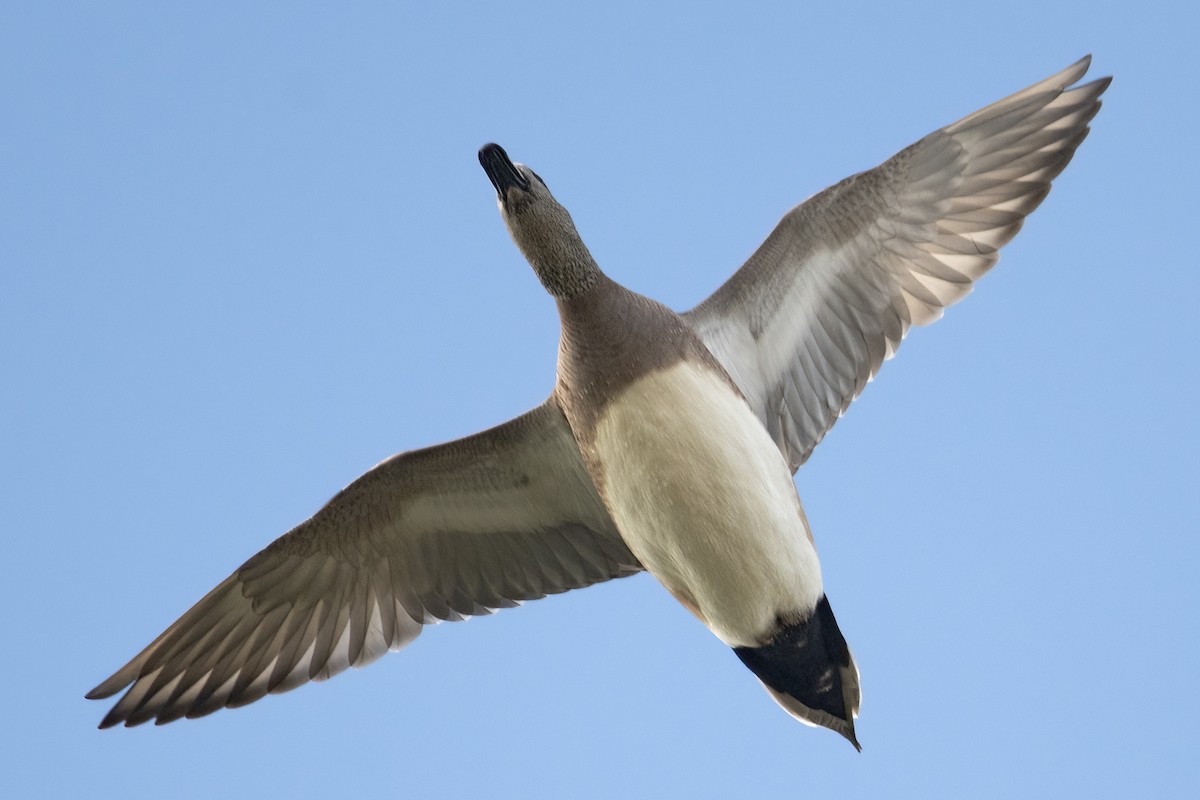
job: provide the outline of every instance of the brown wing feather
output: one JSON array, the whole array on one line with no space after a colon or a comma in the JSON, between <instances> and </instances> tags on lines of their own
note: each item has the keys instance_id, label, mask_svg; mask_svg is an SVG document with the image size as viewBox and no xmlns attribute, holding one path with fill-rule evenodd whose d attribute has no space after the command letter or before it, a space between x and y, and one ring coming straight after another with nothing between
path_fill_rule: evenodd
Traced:
<instances>
[{"instance_id":1,"label":"brown wing feather","mask_svg":"<svg viewBox=\"0 0 1200 800\"><path fill-rule=\"evenodd\" d=\"M224 707L237 707L371 661L414 640L425 624L471 616L640 571L640 566L622 542L593 488L561 411L552 400L528 414L475 436L389 459L355 481L309 519L247 561L120 670L89 693L88 698L104 698L130 687L101 723L101 727L202 716Z\"/></svg>"}]
</instances>

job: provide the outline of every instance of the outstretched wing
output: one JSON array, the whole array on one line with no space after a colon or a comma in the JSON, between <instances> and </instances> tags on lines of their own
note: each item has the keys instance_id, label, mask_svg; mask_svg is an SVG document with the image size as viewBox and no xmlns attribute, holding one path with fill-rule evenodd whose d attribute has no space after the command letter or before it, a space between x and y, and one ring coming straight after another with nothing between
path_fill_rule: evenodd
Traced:
<instances>
[{"instance_id":1,"label":"outstretched wing","mask_svg":"<svg viewBox=\"0 0 1200 800\"><path fill-rule=\"evenodd\" d=\"M838 183L791 210L744 266L709 298L684 316L743 391L795 471L901 342L910 325L928 325L971 290L974 282L998 260L998 249L1013 238L1087 134L1110 77L1069 89L1088 71L1089 56L1061 72L923 138L879 166Z\"/></svg>"},{"instance_id":2,"label":"outstretched wing","mask_svg":"<svg viewBox=\"0 0 1200 800\"><path fill-rule=\"evenodd\" d=\"M102 722L101 727L202 716L224 707L236 707L369 662L414 640L425 624L458 619L637 572L642 568L620 537L596 493L560 407L552 399L531 412L476 436L391 457L353 482L312 517L247 561L127 664L87 695L92 699L108 697L133 684Z\"/></svg>"}]
</instances>

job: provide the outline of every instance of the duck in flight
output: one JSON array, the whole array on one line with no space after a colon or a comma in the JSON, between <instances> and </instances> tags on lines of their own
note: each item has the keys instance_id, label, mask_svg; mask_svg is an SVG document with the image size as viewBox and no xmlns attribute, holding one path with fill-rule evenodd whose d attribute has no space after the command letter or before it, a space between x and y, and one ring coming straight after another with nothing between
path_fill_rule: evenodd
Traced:
<instances>
[{"instance_id":1,"label":"duck in flight","mask_svg":"<svg viewBox=\"0 0 1200 800\"><path fill-rule=\"evenodd\" d=\"M844 180L790 210L743 267L701 305L681 315L610 280L593 259L567 213L537 174L491 143L479 150L505 225L560 310L561 332L556 385L548 400L522 416L471 437L391 457L354 481L311 517L248 560L87 697L108 698L127 688L100 726L194 718L323 679L409 644L427 624L464 618L646 570L739 656L783 709L801 721L835 730L856 746L859 673L825 594L816 548L791 477L914 325L928 325L969 292L1041 201L1088 132L1110 78L1077 85L1090 65L1087 59L927 136L877 167Z\"/></svg>"}]
</instances>

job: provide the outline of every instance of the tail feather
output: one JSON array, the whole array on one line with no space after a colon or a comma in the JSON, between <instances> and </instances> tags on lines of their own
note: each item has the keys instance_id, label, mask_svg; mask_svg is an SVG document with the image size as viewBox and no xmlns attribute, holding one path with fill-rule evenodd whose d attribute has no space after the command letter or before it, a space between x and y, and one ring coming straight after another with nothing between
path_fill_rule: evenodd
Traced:
<instances>
[{"instance_id":1,"label":"tail feather","mask_svg":"<svg viewBox=\"0 0 1200 800\"><path fill-rule=\"evenodd\" d=\"M828 728L841 734L861 751L853 726L860 700L858 671L826 598L822 596L813 613L807 619L780 623L775 635L763 646L734 648L735 654L759 679L772 697L791 715L804 723Z\"/></svg>"}]
</instances>

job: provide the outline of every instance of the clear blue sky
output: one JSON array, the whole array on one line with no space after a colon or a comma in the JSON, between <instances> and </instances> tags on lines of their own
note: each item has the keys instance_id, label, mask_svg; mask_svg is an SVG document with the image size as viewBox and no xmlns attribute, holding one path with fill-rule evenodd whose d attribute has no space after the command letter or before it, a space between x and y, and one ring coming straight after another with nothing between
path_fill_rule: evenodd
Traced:
<instances>
[{"instance_id":1,"label":"clear blue sky","mask_svg":"<svg viewBox=\"0 0 1200 800\"><path fill-rule=\"evenodd\" d=\"M1197 427L1197 19L1179 3L1040 2L855 4L533 3L232 4L10 3L0 13L0 471L3 489L4 727L0 737L0 795L191 797L227 796L578 797L1003 797L1195 795L1198 779ZM81 697L237 565L387 454L474 432L536 405L551 390L558 328L553 305L506 236L475 150L493 140L536 169L569 208L599 261L614 278L682 310L698 302L739 265L790 205L1091 51L1094 75L1116 75L1091 137L994 271L938 324L915 332L796 477L823 559L827 590L863 672L862 755L836 735L803 727L779 711L733 655L645 575L429 631L413 646L367 668L238 710L159 728L94 730L107 706Z\"/></svg>"}]
</instances>

